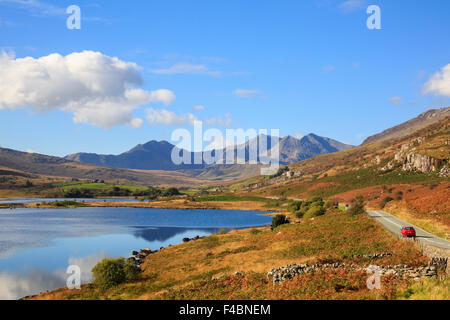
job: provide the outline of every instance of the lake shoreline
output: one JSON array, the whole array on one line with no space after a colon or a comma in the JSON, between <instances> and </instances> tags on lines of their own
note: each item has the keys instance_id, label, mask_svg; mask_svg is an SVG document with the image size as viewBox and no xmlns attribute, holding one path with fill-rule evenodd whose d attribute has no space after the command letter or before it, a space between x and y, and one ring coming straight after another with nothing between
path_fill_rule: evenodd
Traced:
<instances>
[{"instance_id":1,"label":"lake shoreline","mask_svg":"<svg viewBox=\"0 0 450 320\"><path fill-rule=\"evenodd\" d=\"M269 212L264 214L265 215L272 216L281 213L286 213L285 208L267 208L263 202L251 201L215 201L203 202L189 201L185 199L178 199L174 200L137 202L135 201L112 202L88 201L80 202L82 206L67 206L66 209L71 209L79 207L93 207L116 208L145 208L168 209L199 210L231 210L254 211L260 211ZM27 203L23 205L26 208L36 208L47 209L62 208L46 204L40 203Z\"/></svg>"}]
</instances>

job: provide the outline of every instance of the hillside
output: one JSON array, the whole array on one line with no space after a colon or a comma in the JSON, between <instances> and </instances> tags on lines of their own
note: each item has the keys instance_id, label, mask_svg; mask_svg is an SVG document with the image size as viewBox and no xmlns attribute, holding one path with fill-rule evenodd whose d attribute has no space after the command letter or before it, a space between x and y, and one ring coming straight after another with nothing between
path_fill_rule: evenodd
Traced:
<instances>
[{"instance_id":1,"label":"hillside","mask_svg":"<svg viewBox=\"0 0 450 320\"><path fill-rule=\"evenodd\" d=\"M281 226L273 231L268 228L233 231L227 234L222 233L186 243L161 249L146 257L140 278L105 290L98 288L95 283L83 286L81 290L61 289L40 294L32 299L53 300L128 299L147 300L151 299L200 300L217 299L230 300L299 299L303 300L324 299L396 299L400 293L412 284L411 280L395 277L383 276L383 290L369 290L366 283L367 277L365 271L356 269L375 263L379 266L398 265L409 265L414 268L426 266L427 258L423 256L417 247L390 234L374 221L365 215L349 217L338 210L331 210L324 215L314 219ZM294 264L330 264L334 267L319 269L286 281L275 286L268 274L271 269ZM373 259L366 256L380 253L390 253L385 257Z\"/></svg>"},{"instance_id":2,"label":"hillside","mask_svg":"<svg viewBox=\"0 0 450 320\"><path fill-rule=\"evenodd\" d=\"M94 180L98 179L112 181L118 181L138 184L153 185L178 185L182 186L189 185L196 185L205 182L201 180L180 172L173 172L142 170L130 170L97 166L75 162L62 158L30 153L22 152L9 149L0 148L0 165L2 168L0 175L5 179L19 176L31 178L34 175L63 178L62 177L68 178L89 179Z\"/></svg>"},{"instance_id":3,"label":"hillside","mask_svg":"<svg viewBox=\"0 0 450 320\"><path fill-rule=\"evenodd\" d=\"M299 198L305 199L315 195L348 203L357 194L363 195L371 208L386 208L391 213L397 214L429 231L439 234L443 237L450 237L450 178L449 160L450 156L450 116L408 136L360 146L350 150L319 156L289 165L289 171L280 176L269 178L258 177L230 186L237 192L245 192L260 196Z\"/></svg>"},{"instance_id":4,"label":"hillside","mask_svg":"<svg viewBox=\"0 0 450 320\"><path fill-rule=\"evenodd\" d=\"M379 142L395 138L400 138L411 134L416 131L426 127L447 117L450 116L450 107L445 108L429 110L421 114L417 117L406 122L396 126L388 129L378 134L372 136L366 139L362 144L365 145L372 143Z\"/></svg>"}]
</instances>

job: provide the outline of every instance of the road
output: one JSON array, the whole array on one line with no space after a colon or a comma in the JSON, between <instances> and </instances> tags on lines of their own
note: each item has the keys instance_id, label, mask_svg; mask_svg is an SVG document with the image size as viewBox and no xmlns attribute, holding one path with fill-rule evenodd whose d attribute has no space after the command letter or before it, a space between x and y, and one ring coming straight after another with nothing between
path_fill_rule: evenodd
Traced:
<instances>
[{"instance_id":1,"label":"road","mask_svg":"<svg viewBox=\"0 0 450 320\"><path fill-rule=\"evenodd\" d=\"M416 240L424 244L444 249L450 250L450 241L440 238L420 228L410 224L390 214L383 211L367 211L368 215L377 221L387 229L391 232L401 237L401 231L402 227L407 226L411 226L415 228L417 237L416 236Z\"/></svg>"}]
</instances>

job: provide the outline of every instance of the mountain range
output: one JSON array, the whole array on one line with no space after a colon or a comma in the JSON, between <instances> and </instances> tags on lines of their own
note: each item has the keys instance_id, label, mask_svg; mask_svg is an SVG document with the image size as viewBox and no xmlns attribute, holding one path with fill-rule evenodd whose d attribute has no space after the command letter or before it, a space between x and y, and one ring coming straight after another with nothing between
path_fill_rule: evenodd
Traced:
<instances>
[{"instance_id":1,"label":"mountain range","mask_svg":"<svg viewBox=\"0 0 450 320\"><path fill-rule=\"evenodd\" d=\"M139 144L130 150L118 155L106 155L91 153L79 153L66 156L66 160L100 166L119 168L147 170L165 170L169 171L182 170L204 169L211 166L205 163L199 164L187 164L175 165L171 158L172 150L177 147L166 141L151 141L144 144ZM331 153L349 149L354 146L345 144L335 140L318 136L314 134L310 134L299 139L289 136L278 139L280 158L280 163L285 165L323 154ZM222 150L211 151L214 156L218 151L226 154L230 152L234 152L236 158L243 151L245 155L245 162L249 162L251 146L256 144L261 139L266 139L268 146L268 150L276 146L269 145L273 137L261 135L233 148L228 147ZM177 151L189 152L192 163L196 154L181 149Z\"/></svg>"},{"instance_id":2,"label":"mountain range","mask_svg":"<svg viewBox=\"0 0 450 320\"><path fill-rule=\"evenodd\" d=\"M166 141L151 141L145 144L141 144L119 155L104 155L92 153L78 153L62 158L18 151L10 149L0 148L0 181L13 181L16 177L48 180L73 178L88 179L94 180L99 179L120 181L154 185L195 185L227 180L232 180L259 175L261 165L235 164L230 165L186 164L176 166L171 159L172 150L177 147ZM341 150L360 150L350 145L313 134L309 134L301 138L297 138L289 136L275 139L279 143L280 159L280 165L314 164L325 156L314 158L320 155L325 155L330 161L342 154ZM439 123L450 116L450 107L428 111L411 120L368 138L364 141L363 146L393 139L404 137L433 124ZM226 148L223 152L232 152L245 155L245 161L248 162L252 144L257 143L262 139L267 139L268 148L273 148L270 137L261 135L233 148ZM337 161L334 165L344 165L345 161ZM199 154L191 153L191 159ZM302 161L314 157L313 161Z\"/></svg>"}]
</instances>

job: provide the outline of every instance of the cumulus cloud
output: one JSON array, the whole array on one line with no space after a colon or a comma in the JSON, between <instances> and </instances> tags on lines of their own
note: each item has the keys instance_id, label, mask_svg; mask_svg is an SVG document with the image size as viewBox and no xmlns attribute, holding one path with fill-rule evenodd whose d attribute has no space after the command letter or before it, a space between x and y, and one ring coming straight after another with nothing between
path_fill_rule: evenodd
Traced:
<instances>
[{"instance_id":1,"label":"cumulus cloud","mask_svg":"<svg viewBox=\"0 0 450 320\"><path fill-rule=\"evenodd\" d=\"M123 61L115 57L110 57L99 52L85 51L62 56L56 53L38 58L27 57L19 58L3 53L0 57L0 109L16 109L31 106L38 112L57 110L73 113L73 119L75 123L87 123L105 128L109 128L116 125L126 124L136 128L142 123L142 119L133 118L133 111L143 105L152 102L161 102L167 105L175 100L175 96L171 91L164 89L149 92L139 88L143 83L139 66L135 63Z\"/></svg>"},{"instance_id":2,"label":"cumulus cloud","mask_svg":"<svg viewBox=\"0 0 450 320\"><path fill-rule=\"evenodd\" d=\"M182 115L178 115L171 111L164 109L157 109L149 108L146 109L147 117L148 122L153 125L158 124L162 124L170 126L184 125L188 123L191 124L198 119L192 114Z\"/></svg>"},{"instance_id":3,"label":"cumulus cloud","mask_svg":"<svg viewBox=\"0 0 450 320\"><path fill-rule=\"evenodd\" d=\"M388 98L388 101L392 104L396 106L400 105L402 102L402 101L401 97L397 96L393 96L393 97Z\"/></svg>"},{"instance_id":4,"label":"cumulus cloud","mask_svg":"<svg viewBox=\"0 0 450 320\"><path fill-rule=\"evenodd\" d=\"M425 94L432 93L436 95L450 97L450 64L448 64L433 75L431 77L423 87L423 91Z\"/></svg>"},{"instance_id":5,"label":"cumulus cloud","mask_svg":"<svg viewBox=\"0 0 450 320\"><path fill-rule=\"evenodd\" d=\"M258 90L254 89L237 89L232 93L239 98L250 98L260 94L262 93Z\"/></svg>"},{"instance_id":6,"label":"cumulus cloud","mask_svg":"<svg viewBox=\"0 0 450 320\"><path fill-rule=\"evenodd\" d=\"M210 118L203 121L198 119L195 115L191 113L179 115L174 112L164 109L160 109L146 108L147 118L148 123L154 125L161 124L169 126L194 125L195 121L201 121L206 125L229 126L231 122L231 118L229 114L222 117Z\"/></svg>"},{"instance_id":7,"label":"cumulus cloud","mask_svg":"<svg viewBox=\"0 0 450 320\"><path fill-rule=\"evenodd\" d=\"M172 91L165 89L158 89L160 90L152 91L150 94L149 100L156 103L160 102L167 106L169 105L176 100L176 96L175 95Z\"/></svg>"}]
</instances>

